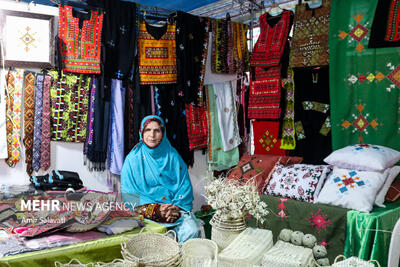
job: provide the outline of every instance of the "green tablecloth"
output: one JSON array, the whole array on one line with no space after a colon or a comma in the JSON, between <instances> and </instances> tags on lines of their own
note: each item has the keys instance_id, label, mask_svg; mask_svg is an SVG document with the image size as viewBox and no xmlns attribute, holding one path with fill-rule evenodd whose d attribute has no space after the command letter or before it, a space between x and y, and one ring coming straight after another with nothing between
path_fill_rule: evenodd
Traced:
<instances>
[{"instance_id":1,"label":"green tablecloth","mask_svg":"<svg viewBox=\"0 0 400 267\"><path fill-rule=\"evenodd\" d=\"M386 208L375 207L371 213L366 213L352 210L347 213L347 236L345 246L344 255L348 257L351 256L356 256L364 260L373 259L378 260L382 267L387 266L388 252L390 244L391 232L400 216L400 198L398 201L386 204Z\"/></svg>"},{"instance_id":2,"label":"green tablecloth","mask_svg":"<svg viewBox=\"0 0 400 267\"><path fill-rule=\"evenodd\" d=\"M116 258L121 258L121 247L120 245L122 238L129 238L135 234L139 233L140 229L136 229L130 232L122 234L91 241L79 243L71 245L49 249L0 258L0 266L23 267L29 266L30 267L41 267L54 266L54 261L59 261L62 263L68 263L71 259L75 258L79 260L83 263L103 261L101 262L110 262ZM154 222L145 220L145 226L158 233L165 233L167 229L163 226ZM148 233L148 230L143 231Z\"/></svg>"},{"instance_id":3,"label":"green tablecloth","mask_svg":"<svg viewBox=\"0 0 400 267\"><path fill-rule=\"evenodd\" d=\"M336 256L343 253L345 243L346 225L346 213L349 210L333 206L322 204L315 204L292 200L287 200L277 197L262 195L261 198L268 206L270 213L264 223L263 227L272 231L275 243L281 230L285 228L291 229L294 231L301 231L306 234L308 233L315 235L318 241L327 245L328 257L332 263ZM247 224L252 227L256 226L261 227L254 219L250 219Z\"/></svg>"}]
</instances>

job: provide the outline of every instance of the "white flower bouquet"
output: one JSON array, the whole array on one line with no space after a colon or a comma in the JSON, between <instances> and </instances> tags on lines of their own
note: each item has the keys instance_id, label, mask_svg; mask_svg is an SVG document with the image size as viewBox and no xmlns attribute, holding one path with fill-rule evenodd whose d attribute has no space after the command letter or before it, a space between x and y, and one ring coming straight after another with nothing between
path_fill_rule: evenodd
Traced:
<instances>
[{"instance_id":1,"label":"white flower bouquet","mask_svg":"<svg viewBox=\"0 0 400 267\"><path fill-rule=\"evenodd\" d=\"M216 215L223 220L233 220L242 218L249 214L262 223L263 223L265 216L269 214L266 203L262 202L256 187L251 183L241 184L234 180L229 180L224 177L220 177L212 181L206 188L206 194L205 196L209 205L216 210Z\"/></svg>"}]
</instances>

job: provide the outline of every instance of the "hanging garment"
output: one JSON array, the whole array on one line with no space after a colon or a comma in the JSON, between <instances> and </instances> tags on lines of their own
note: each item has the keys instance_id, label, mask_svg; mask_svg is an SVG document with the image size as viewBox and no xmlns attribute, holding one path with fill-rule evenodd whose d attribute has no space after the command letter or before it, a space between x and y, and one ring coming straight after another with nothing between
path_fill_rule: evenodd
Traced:
<instances>
[{"instance_id":1,"label":"hanging garment","mask_svg":"<svg viewBox=\"0 0 400 267\"><path fill-rule=\"evenodd\" d=\"M283 87L285 98L284 114L283 121L281 125L281 144L280 149L291 150L295 149L296 144L294 126L294 97L295 93L293 69L289 68L287 72L287 77L282 80Z\"/></svg>"},{"instance_id":2,"label":"hanging garment","mask_svg":"<svg viewBox=\"0 0 400 267\"><path fill-rule=\"evenodd\" d=\"M124 115L125 93L125 88L122 87L122 81L114 79L111 82L111 104L109 132L108 162L108 168L111 173L115 174L120 175L124 159Z\"/></svg>"},{"instance_id":3,"label":"hanging garment","mask_svg":"<svg viewBox=\"0 0 400 267\"><path fill-rule=\"evenodd\" d=\"M177 72L177 86L178 96L186 103L196 103L202 91L204 75L205 60L202 55L206 54L208 35L208 19L192 15L178 10L176 20L176 50Z\"/></svg>"},{"instance_id":4,"label":"hanging garment","mask_svg":"<svg viewBox=\"0 0 400 267\"><path fill-rule=\"evenodd\" d=\"M90 80L90 76L61 73L60 78L57 72L51 71L50 74L53 78L53 82L50 90L51 98L52 136L52 141L79 142L84 142L86 138L86 130L88 110L88 104Z\"/></svg>"},{"instance_id":5,"label":"hanging garment","mask_svg":"<svg viewBox=\"0 0 400 267\"><path fill-rule=\"evenodd\" d=\"M252 121L254 136L254 145L255 149L254 154L262 154L283 155L287 155L286 151L280 148L281 144L281 140L279 137L279 121L262 121L254 120Z\"/></svg>"},{"instance_id":6,"label":"hanging garment","mask_svg":"<svg viewBox=\"0 0 400 267\"><path fill-rule=\"evenodd\" d=\"M255 68L256 80L250 82L250 90L248 110L248 118L265 119L279 119L281 115L281 110L280 106L281 98L281 70L280 66L275 66L277 67L272 67L265 70L262 68Z\"/></svg>"},{"instance_id":7,"label":"hanging garment","mask_svg":"<svg viewBox=\"0 0 400 267\"><path fill-rule=\"evenodd\" d=\"M238 146L242 141L239 134L239 128L237 120L236 101L235 102L236 92L236 80L229 82L212 84L216 98L215 101L216 103L220 133L224 151L229 151Z\"/></svg>"},{"instance_id":8,"label":"hanging garment","mask_svg":"<svg viewBox=\"0 0 400 267\"><path fill-rule=\"evenodd\" d=\"M232 50L232 44L229 43L229 37L228 28L229 22L225 19L211 19L212 35L212 61L211 68L212 72L217 73L233 73Z\"/></svg>"},{"instance_id":9,"label":"hanging garment","mask_svg":"<svg viewBox=\"0 0 400 267\"><path fill-rule=\"evenodd\" d=\"M35 74L31 72L25 72L24 81L25 79L24 86L24 137L25 153L26 171L28 175L31 175L33 171L32 165L33 155L33 141L34 127L35 105L35 97L34 93L35 81Z\"/></svg>"},{"instance_id":10,"label":"hanging garment","mask_svg":"<svg viewBox=\"0 0 400 267\"><path fill-rule=\"evenodd\" d=\"M123 80L129 77L133 64L134 57L136 54L137 45L136 22L136 14L137 12L136 3L121 1L105 1L105 5L104 9L107 15L104 18L102 41L105 47L105 54L104 73L105 77L113 78Z\"/></svg>"},{"instance_id":11,"label":"hanging garment","mask_svg":"<svg viewBox=\"0 0 400 267\"><path fill-rule=\"evenodd\" d=\"M190 150L205 148L207 147L207 134L208 136L207 125L206 110L205 105L196 106L189 104L185 104L186 121L188 133L189 144Z\"/></svg>"},{"instance_id":12,"label":"hanging garment","mask_svg":"<svg viewBox=\"0 0 400 267\"><path fill-rule=\"evenodd\" d=\"M7 147L7 155L6 162L10 167L15 165L11 162L12 156L13 139L12 137L14 124L12 119L13 115L13 106L14 98L13 100L15 88L14 82L15 80L15 71L8 71L6 75L6 91L5 89L6 97L6 125Z\"/></svg>"},{"instance_id":13,"label":"hanging garment","mask_svg":"<svg viewBox=\"0 0 400 267\"><path fill-rule=\"evenodd\" d=\"M86 132L86 139L84 145L83 154L85 155L85 159L84 164L86 165L87 161L88 147L90 143L91 145L93 141L94 121L94 112L95 104L96 84L96 78L92 77L91 81L90 90L89 108Z\"/></svg>"},{"instance_id":14,"label":"hanging garment","mask_svg":"<svg viewBox=\"0 0 400 267\"><path fill-rule=\"evenodd\" d=\"M101 35L103 19L103 14L96 11L91 11L86 18L82 18L74 17L74 12L73 7L65 5L59 7L59 30L61 61L63 71L78 73L95 74L101 73L100 65L101 47Z\"/></svg>"},{"instance_id":15,"label":"hanging garment","mask_svg":"<svg viewBox=\"0 0 400 267\"><path fill-rule=\"evenodd\" d=\"M14 166L19 162L21 154L21 123L22 115L21 108L22 110L23 78L24 80L23 74L24 70L20 69L15 69L17 70L11 72L12 74L8 78L8 93L10 104L11 109L8 109L7 115L9 120L7 129L11 131L11 135L7 137L10 138L9 143L9 156L6 163L10 166Z\"/></svg>"},{"instance_id":16,"label":"hanging garment","mask_svg":"<svg viewBox=\"0 0 400 267\"><path fill-rule=\"evenodd\" d=\"M261 15L259 19L261 31L258 39L255 45L250 62L250 66L255 67L268 67L275 66L279 65L279 63L283 54L288 35L291 27L293 16L293 12L286 10L284 10L280 15L276 16L272 16L267 13Z\"/></svg>"},{"instance_id":17,"label":"hanging garment","mask_svg":"<svg viewBox=\"0 0 400 267\"><path fill-rule=\"evenodd\" d=\"M41 142L42 140L41 149L41 157L40 164L41 168L45 171L50 167L50 156L51 158L50 152L51 130L51 126L50 117L51 113L50 102L50 97L51 75L45 75L44 80L43 90L42 123L42 133Z\"/></svg>"},{"instance_id":18,"label":"hanging garment","mask_svg":"<svg viewBox=\"0 0 400 267\"><path fill-rule=\"evenodd\" d=\"M338 149L351 144L362 143L381 145L389 147L396 150L400 150L399 136L400 132L400 110L399 106L400 70L398 59L398 47L386 48L374 50L365 48L368 43L368 34L378 0L355 0L346 2L338 1L332 2L329 44L331 57L330 68L330 89L332 125L332 149ZM342 32L348 32L346 36L337 34ZM345 13L341 10L349 10Z\"/></svg>"},{"instance_id":19,"label":"hanging garment","mask_svg":"<svg viewBox=\"0 0 400 267\"><path fill-rule=\"evenodd\" d=\"M294 70L294 82L296 90L294 105L295 109L294 115L296 138L296 146L295 150L291 151L291 155L304 157L303 162L307 164L324 164L323 159L331 153L332 149L331 144L330 121L329 76L329 70L326 68L314 69L299 68Z\"/></svg>"},{"instance_id":20,"label":"hanging garment","mask_svg":"<svg viewBox=\"0 0 400 267\"><path fill-rule=\"evenodd\" d=\"M176 44L175 35L176 25L167 23L161 27L153 26L145 22L141 22L140 24L138 40L139 52L138 50L139 62L140 84L173 84L177 82L176 55Z\"/></svg>"},{"instance_id":21,"label":"hanging garment","mask_svg":"<svg viewBox=\"0 0 400 267\"><path fill-rule=\"evenodd\" d=\"M233 68L235 73L247 72L249 69L249 64L250 58L247 42L247 37L248 25L241 23L235 22L231 22L232 31L232 35L229 36L232 37L233 49Z\"/></svg>"},{"instance_id":22,"label":"hanging garment","mask_svg":"<svg viewBox=\"0 0 400 267\"><path fill-rule=\"evenodd\" d=\"M218 115L216 103L216 96L212 85L208 85L206 88L207 110L208 139L208 163L211 170L215 170L219 171L228 169L233 166L237 165L239 161L239 151L238 146L229 151L224 151L222 142L221 133L218 121Z\"/></svg>"},{"instance_id":23,"label":"hanging garment","mask_svg":"<svg viewBox=\"0 0 400 267\"><path fill-rule=\"evenodd\" d=\"M34 127L33 150L33 159L32 163L33 169L36 173L40 168L41 147L42 127L42 123L43 101L43 92L44 74L37 74L36 81L36 85L35 106Z\"/></svg>"},{"instance_id":24,"label":"hanging garment","mask_svg":"<svg viewBox=\"0 0 400 267\"><path fill-rule=\"evenodd\" d=\"M399 26L400 20L400 1L396 0L379 0L376 7L375 14L371 28L371 33L370 35L368 47L371 48L396 47L400 46L400 30Z\"/></svg>"},{"instance_id":25,"label":"hanging garment","mask_svg":"<svg viewBox=\"0 0 400 267\"><path fill-rule=\"evenodd\" d=\"M324 65L329 65L328 37L329 33L330 5L331 7L330 0L323 0L322 5L316 8L310 8L308 3L301 4L296 6L293 25L294 23L293 37L291 42L290 57L290 67L302 67Z\"/></svg>"},{"instance_id":26,"label":"hanging garment","mask_svg":"<svg viewBox=\"0 0 400 267\"><path fill-rule=\"evenodd\" d=\"M0 159L5 159L8 157L7 146L7 141L6 110L6 103L7 101L6 97L7 85L6 78L7 72L3 69L1 69L0 72Z\"/></svg>"}]
</instances>

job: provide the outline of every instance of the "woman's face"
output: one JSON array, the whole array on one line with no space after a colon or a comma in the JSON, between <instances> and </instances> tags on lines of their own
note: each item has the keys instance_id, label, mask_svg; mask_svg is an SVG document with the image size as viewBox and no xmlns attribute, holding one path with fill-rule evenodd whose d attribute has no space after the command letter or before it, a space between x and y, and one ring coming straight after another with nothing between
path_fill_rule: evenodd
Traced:
<instances>
[{"instance_id":1,"label":"woman's face","mask_svg":"<svg viewBox=\"0 0 400 267\"><path fill-rule=\"evenodd\" d=\"M163 137L163 135L161 127L159 123L155 121L150 121L152 122L148 123L143 132L143 140L146 145L150 148L153 148L159 145Z\"/></svg>"}]
</instances>

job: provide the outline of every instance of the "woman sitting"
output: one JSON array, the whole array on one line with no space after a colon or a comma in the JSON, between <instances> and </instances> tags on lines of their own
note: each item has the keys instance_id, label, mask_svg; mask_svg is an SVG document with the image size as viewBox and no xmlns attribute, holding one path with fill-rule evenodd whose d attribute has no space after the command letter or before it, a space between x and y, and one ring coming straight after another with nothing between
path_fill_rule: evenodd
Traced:
<instances>
[{"instance_id":1,"label":"woman sitting","mask_svg":"<svg viewBox=\"0 0 400 267\"><path fill-rule=\"evenodd\" d=\"M191 183L186 164L176 150L171 145L166 136L165 126L162 118L155 116L147 116L142 121L140 135L141 140L132 150L125 159L121 173L121 177L122 197L125 202L130 202L129 196L133 194L139 194L140 202L136 210L146 218L159 222L172 229L177 233L178 241L183 242L191 238L200 237L200 230L192 213L193 192Z\"/></svg>"}]
</instances>

